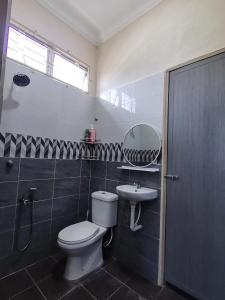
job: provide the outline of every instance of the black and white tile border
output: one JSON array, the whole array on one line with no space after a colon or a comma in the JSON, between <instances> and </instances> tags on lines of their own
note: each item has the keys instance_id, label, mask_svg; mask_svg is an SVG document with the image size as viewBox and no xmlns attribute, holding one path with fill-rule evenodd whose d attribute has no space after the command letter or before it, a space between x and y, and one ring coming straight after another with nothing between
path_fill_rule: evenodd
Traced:
<instances>
[{"instance_id":1,"label":"black and white tile border","mask_svg":"<svg viewBox=\"0 0 225 300\"><path fill-rule=\"evenodd\" d=\"M95 146L83 143L84 142L74 142L70 141L60 140L38 137L27 136L19 134L6 133L4 134L0 132L0 157L23 158L32 158L55 159L79 159L85 157L95 156L99 160L115 161L120 162L124 160L122 148L122 143L106 143L96 144Z\"/></svg>"},{"instance_id":2,"label":"black and white tile border","mask_svg":"<svg viewBox=\"0 0 225 300\"><path fill-rule=\"evenodd\" d=\"M0 157L23 158L59 159L67 159L74 160L83 158L94 157L98 160L104 161L121 162L125 162L124 154L122 147L122 143L101 143L94 145L87 144L83 142L76 142L29 136L18 134L6 133L4 134L0 132ZM130 162L136 163L141 162L147 162L154 160L158 154L157 150L139 151L132 149L125 149L126 156Z\"/></svg>"}]
</instances>

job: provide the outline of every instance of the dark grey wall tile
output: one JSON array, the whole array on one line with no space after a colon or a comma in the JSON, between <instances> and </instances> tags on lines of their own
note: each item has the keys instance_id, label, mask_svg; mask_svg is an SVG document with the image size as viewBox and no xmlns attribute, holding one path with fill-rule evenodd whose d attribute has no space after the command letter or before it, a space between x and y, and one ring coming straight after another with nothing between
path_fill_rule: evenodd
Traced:
<instances>
[{"instance_id":1,"label":"dark grey wall tile","mask_svg":"<svg viewBox=\"0 0 225 300\"><path fill-rule=\"evenodd\" d=\"M135 265L134 263L135 272L141 276L154 283L157 284L158 274L158 265L153 263L142 256L141 255L137 255L136 258Z\"/></svg>"},{"instance_id":2,"label":"dark grey wall tile","mask_svg":"<svg viewBox=\"0 0 225 300\"><path fill-rule=\"evenodd\" d=\"M18 183L16 182L2 182L4 183L0 183L0 207L11 205L15 205L16 204L17 190Z\"/></svg>"},{"instance_id":3,"label":"dark grey wall tile","mask_svg":"<svg viewBox=\"0 0 225 300\"><path fill-rule=\"evenodd\" d=\"M63 216L59 217L56 217L52 219L51 232L51 239L57 239L58 237L58 233L63 229L68 226L76 223L77 221L77 220L74 214L72 215Z\"/></svg>"},{"instance_id":4,"label":"dark grey wall tile","mask_svg":"<svg viewBox=\"0 0 225 300\"><path fill-rule=\"evenodd\" d=\"M36 201L50 199L53 197L53 179L46 179L44 180L40 180L24 181L20 181L19 184L18 200L19 200L23 197L27 199L29 198L30 194L29 188L33 187L37 188L37 191L34 192L34 201Z\"/></svg>"},{"instance_id":5,"label":"dark grey wall tile","mask_svg":"<svg viewBox=\"0 0 225 300\"><path fill-rule=\"evenodd\" d=\"M120 226L118 233L118 238L117 243L122 244L129 249L131 249L128 251L132 252L132 255L141 255L153 263L158 264L159 248L159 240L155 238L154 238L144 235L142 231L133 232L127 227Z\"/></svg>"},{"instance_id":6,"label":"dark grey wall tile","mask_svg":"<svg viewBox=\"0 0 225 300\"><path fill-rule=\"evenodd\" d=\"M79 177L77 178L71 178L57 179L55 180L54 189L54 197L60 197L72 195L79 195L79 191L80 179Z\"/></svg>"},{"instance_id":7,"label":"dark grey wall tile","mask_svg":"<svg viewBox=\"0 0 225 300\"><path fill-rule=\"evenodd\" d=\"M159 254L159 240L157 239L146 236L144 236L140 233L137 240L137 253L142 256L144 257L156 265L158 264Z\"/></svg>"},{"instance_id":8,"label":"dark grey wall tile","mask_svg":"<svg viewBox=\"0 0 225 300\"><path fill-rule=\"evenodd\" d=\"M150 210L154 212L160 213L160 201L161 197L160 195L161 191L159 189L158 191L158 198L153 200L154 201L147 201L142 203L142 209L145 210Z\"/></svg>"},{"instance_id":9,"label":"dark grey wall tile","mask_svg":"<svg viewBox=\"0 0 225 300\"><path fill-rule=\"evenodd\" d=\"M81 161L79 160L56 160L56 169L55 178L61 178L72 177L76 177L80 176L81 166Z\"/></svg>"},{"instance_id":10,"label":"dark grey wall tile","mask_svg":"<svg viewBox=\"0 0 225 300\"><path fill-rule=\"evenodd\" d=\"M19 164L19 159L14 159L16 158L10 159L12 158L0 158L0 182L5 181L16 181L18 180ZM7 162L9 159L13 161L13 166L9 167L8 165L7 167Z\"/></svg>"},{"instance_id":11,"label":"dark grey wall tile","mask_svg":"<svg viewBox=\"0 0 225 300\"><path fill-rule=\"evenodd\" d=\"M26 249L26 252L20 253L18 252L14 254L14 258L12 264L13 271L16 271L21 269L42 259L47 257L48 256L50 240L44 239L44 241L41 246L37 246L29 247L27 251Z\"/></svg>"},{"instance_id":12,"label":"dark grey wall tile","mask_svg":"<svg viewBox=\"0 0 225 300\"><path fill-rule=\"evenodd\" d=\"M39 223L38 224L34 224L33 228L32 239L31 246L30 244L29 250L33 249L37 249L38 252L41 249L48 249L50 238L50 228L51 224L50 220L45 222ZM23 227L16 231L16 238L15 236L16 243L15 243L18 248L23 248L29 240L30 238L30 226L25 226L27 227Z\"/></svg>"},{"instance_id":13,"label":"dark grey wall tile","mask_svg":"<svg viewBox=\"0 0 225 300\"><path fill-rule=\"evenodd\" d=\"M81 162L81 176L83 176L90 177L91 175L91 161L83 160Z\"/></svg>"},{"instance_id":14,"label":"dark grey wall tile","mask_svg":"<svg viewBox=\"0 0 225 300\"><path fill-rule=\"evenodd\" d=\"M33 223L35 223L42 222L51 218L52 200L43 200L45 201L41 201L35 202L33 204ZM31 219L32 209L31 205L27 206L22 205L18 205L17 208L17 216L16 223L17 227L25 226L31 224Z\"/></svg>"},{"instance_id":15,"label":"dark grey wall tile","mask_svg":"<svg viewBox=\"0 0 225 300\"><path fill-rule=\"evenodd\" d=\"M156 173L142 172L135 171L131 171L130 174L130 182L136 182L141 184L141 186L152 188L160 189L161 185L161 174L160 172Z\"/></svg>"},{"instance_id":16,"label":"dark grey wall tile","mask_svg":"<svg viewBox=\"0 0 225 300\"><path fill-rule=\"evenodd\" d=\"M118 182L120 181L116 181L108 180L107 178L106 183L106 191L113 193L116 193L116 187L121 184Z\"/></svg>"},{"instance_id":17,"label":"dark grey wall tile","mask_svg":"<svg viewBox=\"0 0 225 300\"><path fill-rule=\"evenodd\" d=\"M68 197L57 198L53 199L53 207L52 216L55 217L70 215L74 213L74 216L77 215L78 211L77 212L78 206L78 198L77 198L74 196L66 196Z\"/></svg>"},{"instance_id":18,"label":"dark grey wall tile","mask_svg":"<svg viewBox=\"0 0 225 300\"><path fill-rule=\"evenodd\" d=\"M8 207L0 208L0 232L2 232L10 230L14 228L15 218L15 206L11 206L13 207Z\"/></svg>"},{"instance_id":19,"label":"dark grey wall tile","mask_svg":"<svg viewBox=\"0 0 225 300\"><path fill-rule=\"evenodd\" d=\"M120 162L107 162L107 167L106 178L109 179L119 181L126 181L128 182L130 177L130 173L129 170L123 170L116 168L122 165L122 163Z\"/></svg>"},{"instance_id":20,"label":"dark grey wall tile","mask_svg":"<svg viewBox=\"0 0 225 300\"><path fill-rule=\"evenodd\" d=\"M53 178L54 172L54 170L55 160L51 159L35 159L23 158L25 159L21 159L20 172L20 180L24 180L41 179L48 179Z\"/></svg>"},{"instance_id":21,"label":"dark grey wall tile","mask_svg":"<svg viewBox=\"0 0 225 300\"><path fill-rule=\"evenodd\" d=\"M160 220L160 215L157 213L153 212L149 210L144 210L146 211L142 211L142 214L139 223L143 225L142 232L146 235L154 237L159 238Z\"/></svg>"},{"instance_id":22,"label":"dark grey wall tile","mask_svg":"<svg viewBox=\"0 0 225 300\"><path fill-rule=\"evenodd\" d=\"M107 189L106 188L106 181L105 179L97 178L91 178L90 187L90 196L91 198L91 193L95 191L99 191Z\"/></svg>"},{"instance_id":23,"label":"dark grey wall tile","mask_svg":"<svg viewBox=\"0 0 225 300\"><path fill-rule=\"evenodd\" d=\"M79 220L85 220L86 218L87 211L90 207L90 205L91 205L89 200L90 200L89 194L90 178L86 177L81 177L80 190L79 207Z\"/></svg>"},{"instance_id":24,"label":"dark grey wall tile","mask_svg":"<svg viewBox=\"0 0 225 300\"><path fill-rule=\"evenodd\" d=\"M130 225L130 206L129 201L126 200L120 197L119 196L118 207L118 226L121 227L119 226L129 227Z\"/></svg>"},{"instance_id":25,"label":"dark grey wall tile","mask_svg":"<svg viewBox=\"0 0 225 300\"><path fill-rule=\"evenodd\" d=\"M12 250L13 236L13 231L6 231L8 232L1 233L0 236L0 258L5 257L11 254Z\"/></svg>"},{"instance_id":26,"label":"dark grey wall tile","mask_svg":"<svg viewBox=\"0 0 225 300\"><path fill-rule=\"evenodd\" d=\"M106 162L104 161L92 161L91 164L91 177L105 178L106 176Z\"/></svg>"},{"instance_id":27,"label":"dark grey wall tile","mask_svg":"<svg viewBox=\"0 0 225 300\"><path fill-rule=\"evenodd\" d=\"M156 265L137 253L132 251L131 252L131 248L129 248L124 244L119 242L116 253L115 255L119 262L120 262L125 265L125 266L141 276L155 283L157 283L158 271L158 265ZM132 266L130 263L132 260Z\"/></svg>"}]
</instances>

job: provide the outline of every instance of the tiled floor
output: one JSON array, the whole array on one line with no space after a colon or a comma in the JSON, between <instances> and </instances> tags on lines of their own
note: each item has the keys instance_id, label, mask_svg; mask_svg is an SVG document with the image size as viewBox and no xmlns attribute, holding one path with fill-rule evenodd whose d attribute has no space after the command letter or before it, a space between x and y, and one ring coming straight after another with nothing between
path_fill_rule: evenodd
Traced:
<instances>
[{"instance_id":1,"label":"tiled floor","mask_svg":"<svg viewBox=\"0 0 225 300\"><path fill-rule=\"evenodd\" d=\"M114 260L109 261L100 269L78 282L68 282L63 280L63 272L65 261L59 254L55 256L47 258L16 273L0 280L0 299L31 300L55 299L70 300L107 300L105 299L116 300L185 300L185 298L176 293L172 290L167 288L162 288L152 284L144 279L138 276L132 274L121 266Z\"/></svg>"}]
</instances>

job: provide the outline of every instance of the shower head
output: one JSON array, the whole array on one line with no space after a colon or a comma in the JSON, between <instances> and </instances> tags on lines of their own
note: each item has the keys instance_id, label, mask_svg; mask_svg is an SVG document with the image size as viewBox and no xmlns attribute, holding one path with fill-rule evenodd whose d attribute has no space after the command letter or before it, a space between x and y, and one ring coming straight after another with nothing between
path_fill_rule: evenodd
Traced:
<instances>
[{"instance_id":1,"label":"shower head","mask_svg":"<svg viewBox=\"0 0 225 300\"><path fill-rule=\"evenodd\" d=\"M21 87L25 87L29 85L30 83L30 78L25 74L24 74L18 73L20 74L15 74L13 78L13 83L18 86Z\"/></svg>"}]
</instances>

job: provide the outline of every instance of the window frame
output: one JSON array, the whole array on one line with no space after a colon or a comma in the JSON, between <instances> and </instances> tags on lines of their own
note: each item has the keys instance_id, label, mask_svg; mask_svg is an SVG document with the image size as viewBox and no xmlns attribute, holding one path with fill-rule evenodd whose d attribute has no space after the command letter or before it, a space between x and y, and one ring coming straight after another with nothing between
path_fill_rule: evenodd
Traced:
<instances>
[{"instance_id":1,"label":"window frame","mask_svg":"<svg viewBox=\"0 0 225 300\"><path fill-rule=\"evenodd\" d=\"M83 92L84 93L89 94L90 71L90 67L86 64L80 60L70 55L69 51L65 51L54 45L50 42L46 40L39 36L38 35L38 38L36 33L31 34L29 29L23 29L20 27L10 22L9 27L26 36L35 42L47 48L46 70L45 72L41 71L19 61L8 56L7 57L7 58L27 67L34 71L39 72L45 75L66 85L79 90ZM83 70L87 73L87 91L84 90L71 84L59 79L54 77L53 74L54 64L54 60L55 54L58 55L67 61L75 65L77 65Z\"/></svg>"}]
</instances>

